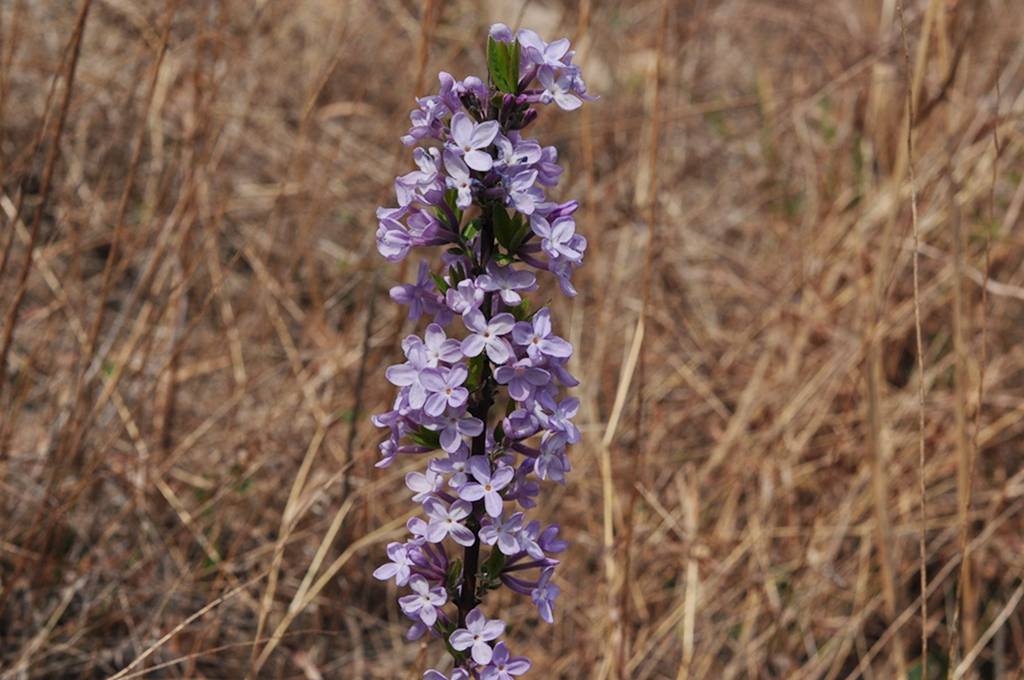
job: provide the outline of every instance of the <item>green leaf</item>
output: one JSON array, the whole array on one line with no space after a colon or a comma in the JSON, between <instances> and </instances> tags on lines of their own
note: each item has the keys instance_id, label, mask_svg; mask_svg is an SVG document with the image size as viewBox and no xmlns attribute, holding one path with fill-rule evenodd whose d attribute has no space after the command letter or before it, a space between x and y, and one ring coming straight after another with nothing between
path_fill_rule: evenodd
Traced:
<instances>
[{"instance_id":1,"label":"green leaf","mask_svg":"<svg viewBox=\"0 0 1024 680\"><path fill-rule=\"evenodd\" d=\"M461 237L464 242L469 242L479 233L480 229L479 220L471 220L462 231Z\"/></svg>"},{"instance_id":2,"label":"green leaf","mask_svg":"<svg viewBox=\"0 0 1024 680\"><path fill-rule=\"evenodd\" d=\"M469 360L468 375L464 386L471 392L479 388L483 381L483 376L484 370L487 365L488 360L485 353L483 353Z\"/></svg>"},{"instance_id":3,"label":"green leaf","mask_svg":"<svg viewBox=\"0 0 1024 680\"><path fill-rule=\"evenodd\" d=\"M512 308L511 312L518 321L524 321L529 319L531 315L529 300L524 298L516 307Z\"/></svg>"},{"instance_id":4,"label":"green leaf","mask_svg":"<svg viewBox=\"0 0 1024 680\"><path fill-rule=\"evenodd\" d=\"M515 222L510 218L505 208L499 205L494 205L492 212L492 220L495 236L499 244L511 251L513 250L512 246L517 226Z\"/></svg>"},{"instance_id":5,"label":"green leaf","mask_svg":"<svg viewBox=\"0 0 1024 680\"><path fill-rule=\"evenodd\" d=\"M462 559L455 558L449 565L446 581L448 589L454 591L462 574Z\"/></svg>"},{"instance_id":6,"label":"green leaf","mask_svg":"<svg viewBox=\"0 0 1024 680\"><path fill-rule=\"evenodd\" d=\"M440 448L439 432L431 431L421 425L416 431L410 432L407 436L416 444L434 449Z\"/></svg>"},{"instance_id":7,"label":"green leaf","mask_svg":"<svg viewBox=\"0 0 1024 680\"><path fill-rule=\"evenodd\" d=\"M517 42L509 43L498 42L489 37L487 47L487 62L491 81L501 92L515 94L518 86L519 68L519 47Z\"/></svg>"},{"instance_id":8,"label":"green leaf","mask_svg":"<svg viewBox=\"0 0 1024 680\"><path fill-rule=\"evenodd\" d=\"M446 293L449 288L448 284L442 277L432 272L430 274L438 289L442 295Z\"/></svg>"}]
</instances>

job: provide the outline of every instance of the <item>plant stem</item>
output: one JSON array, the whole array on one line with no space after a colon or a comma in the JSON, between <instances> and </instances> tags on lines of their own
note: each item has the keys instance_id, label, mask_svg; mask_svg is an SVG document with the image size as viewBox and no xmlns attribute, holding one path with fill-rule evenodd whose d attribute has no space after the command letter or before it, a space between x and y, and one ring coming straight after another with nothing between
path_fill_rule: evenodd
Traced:
<instances>
[{"instance_id":1,"label":"plant stem","mask_svg":"<svg viewBox=\"0 0 1024 680\"><path fill-rule=\"evenodd\" d=\"M475 539L473 545L465 547L464 553L461 589L458 604L458 620L460 628L464 626L467 614L477 605L476 588L480 554L480 541L478 535L484 505L482 499L474 502L471 516L467 519L467 525L474 533ZM486 456L486 441L489 412L493 404L493 385L489 361L485 361L479 394L470 407L470 413L484 424L483 431L472 440L471 456ZM477 276L484 272L494 246L493 226L489 206L485 205L480 219L481 227L480 233L481 245ZM486 293L482 307L485 318L490 319L493 301L493 293Z\"/></svg>"}]
</instances>

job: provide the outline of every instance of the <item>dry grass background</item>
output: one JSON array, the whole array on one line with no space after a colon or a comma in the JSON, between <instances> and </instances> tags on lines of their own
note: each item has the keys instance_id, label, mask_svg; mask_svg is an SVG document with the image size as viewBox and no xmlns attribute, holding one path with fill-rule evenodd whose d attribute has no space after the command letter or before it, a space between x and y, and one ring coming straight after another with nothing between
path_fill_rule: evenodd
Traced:
<instances>
[{"instance_id":1,"label":"dry grass background","mask_svg":"<svg viewBox=\"0 0 1024 680\"><path fill-rule=\"evenodd\" d=\"M1024 652L1024 221L1024 5L1016 0L909 0L906 7L907 71L895 0L683 0L498 2L383 0L1 0L0 5L0 339L6 359L0 381L0 677L410 678L443 652L403 642L392 590L368 576L410 510L399 469L373 470L378 434L367 422L393 395L381 376L406 328L385 290L404 273L373 252L374 208L389 199L391 178L411 160L399 143L413 96L434 88L438 68L460 76L482 71L482 40L492 19L574 38L597 101L578 116L546 111L535 134L561 147L568 169L557 195L583 201L580 225L592 243L575 302L554 301L577 353L585 441L575 448L572 483L550 492L543 508L560 518L573 545L561 572L560 621L545 628L526 601L506 600L516 649L529 653L541 678L920 678L924 627L930 676L1020 677ZM923 376L917 369L905 101L914 100L913 161L918 212ZM922 627L919 576L918 380L925 391L927 621Z\"/></svg>"}]
</instances>

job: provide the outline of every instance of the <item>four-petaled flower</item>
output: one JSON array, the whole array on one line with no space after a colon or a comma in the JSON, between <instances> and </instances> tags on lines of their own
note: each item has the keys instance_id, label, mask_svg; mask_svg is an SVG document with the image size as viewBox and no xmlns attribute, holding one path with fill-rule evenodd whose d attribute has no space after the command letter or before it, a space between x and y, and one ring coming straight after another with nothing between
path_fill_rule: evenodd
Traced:
<instances>
[{"instance_id":1,"label":"four-petaled flower","mask_svg":"<svg viewBox=\"0 0 1024 680\"><path fill-rule=\"evenodd\" d=\"M523 513L515 513L507 520L503 522L500 517L495 519L489 520L479 530L480 540L488 545L497 545L500 551L507 556L512 556L521 550L520 543L518 537L522 527Z\"/></svg>"},{"instance_id":2,"label":"four-petaled flower","mask_svg":"<svg viewBox=\"0 0 1024 680\"><path fill-rule=\"evenodd\" d=\"M469 470L476 482L467 483L459 491L460 498L467 501L475 501L483 499L487 513L492 517L497 517L501 515L503 500L500 493L512 480L514 476L514 471L510 466L500 464L492 473L491 464L485 456L472 456L469 460Z\"/></svg>"},{"instance_id":3,"label":"four-petaled flower","mask_svg":"<svg viewBox=\"0 0 1024 680\"><path fill-rule=\"evenodd\" d=\"M525 402L533 398L534 393L538 387L548 384L550 380L550 374L543 369L535 367L531 358L523 358L514 363L501 366L495 370L494 375L497 382L508 386L509 396L519 402Z\"/></svg>"},{"instance_id":4,"label":"four-petaled flower","mask_svg":"<svg viewBox=\"0 0 1024 680\"><path fill-rule=\"evenodd\" d=\"M398 586L404 586L409 580L413 563L410 558L407 544L392 542L387 545L386 551L390 561L379 567L373 572L373 576L380 580L388 580L394 577Z\"/></svg>"},{"instance_id":5,"label":"four-petaled flower","mask_svg":"<svg viewBox=\"0 0 1024 680\"><path fill-rule=\"evenodd\" d=\"M448 407L456 409L467 403L468 390L462 386L468 375L468 370L465 365L460 363L447 369L439 368L431 368L424 371L420 374L420 382L428 394L423 407L425 412L432 416L440 416Z\"/></svg>"},{"instance_id":6,"label":"four-petaled flower","mask_svg":"<svg viewBox=\"0 0 1024 680\"><path fill-rule=\"evenodd\" d=\"M535 361L543 361L546 357L561 358L568 358L572 353L572 345L560 337L552 335L552 327L548 308L543 308L535 314L530 322L517 322L512 330L513 340L518 344L526 347L528 356Z\"/></svg>"},{"instance_id":7,"label":"four-petaled flower","mask_svg":"<svg viewBox=\"0 0 1024 680\"><path fill-rule=\"evenodd\" d=\"M503 635L505 628L505 623L499 619L487 620L480 608L474 608L466 617L466 627L454 630L449 638L452 648L458 651L470 650L473 660L480 665L486 665L491 661L493 654L493 649L488 643Z\"/></svg>"},{"instance_id":8,"label":"four-petaled flower","mask_svg":"<svg viewBox=\"0 0 1024 680\"><path fill-rule=\"evenodd\" d=\"M489 359L496 364L504 364L512 355L512 350L508 342L503 336L511 332L515 323L515 319L510 313L502 313L495 315L489 322L479 310L473 310L463 316L464 325L473 333L462 340L462 351L468 357L475 357L485 350Z\"/></svg>"},{"instance_id":9,"label":"four-petaled flower","mask_svg":"<svg viewBox=\"0 0 1024 680\"><path fill-rule=\"evenodd\" d=\"M476 542L473 533L462 522L471 514L472 508L469 503L459 500L454 501L449 508L444 502L434 498L428 498L424 503L424 507L429 519L426 532L426 539L432 543L440 543L449 535L460 545L469 546Z\"/></svg>"},{"instance_id":10,"label":"four-petaled flower","mask_svg":"<svg viewBox=\"0 0 1024 680\"><path fill-rule=\"evenodd\" d=\"M512 658L504 642L499 642L494 648L490 664L484 668L481 678L485 680L512 680L513 677L522 675L530 669L532 664L526 657L517 656Z\"/></svg>"},{"instance_id":11,"label":"four-petaled flower","mask_svg":"<svg viewBox=\"0 0 1024 680\"><path fill-rule=\"evenodd\" d=\"M532 590L531 595L532 600L538 608L538 612L542 619L549 623L553 623L553 604L560 592L560 588L556 585L549 582L553 574L553 567L544 569L536 587Z\"/></svg>"},{"instance_id":12,"label":"four-petaled flower","mask_svg":"<svg viewBox=\"0 0 1024 680\"><path fill-rule=\"evenodd\" d=\"M459 112L451 119L451 132L453 148L462 154L466 165L471 169L483 172L490 170L493 164L493 157L484 150L491 145L499 131L499 123L492 120L476 124L465 113Z\"/></svg>"},{"instance_id":13,"label":"four-petaled flower","mask_svg":"<svg viewBox=\"0 0 1024 680\"><path fill-rule=\"evenodd\" d=\"M440 586L431 587L429 582L421 576L415 575L409 581L409 586L414 593L399 598L399 603L404 613L420 621L427 626L433 626L437 619L438 611L447 601L447 596L444 588Z\"/></svg>"},{"instance_id":14,"label":"four-petaled flower","mask_svg":"<svg viewBox=\"0 0 1024 680\"><path fill-rule=\"evenodd\" d=\"M520 304L522 297L517 291L526 291L533 290L536 286L536 278L533 273L525 270L516 270L510 267L502 267L492 262L487 267L487 273L477 277L477 284L483 291L492 292L498 292L501 299L507 306L514 306Z\"/></svg>"}]
</instances>

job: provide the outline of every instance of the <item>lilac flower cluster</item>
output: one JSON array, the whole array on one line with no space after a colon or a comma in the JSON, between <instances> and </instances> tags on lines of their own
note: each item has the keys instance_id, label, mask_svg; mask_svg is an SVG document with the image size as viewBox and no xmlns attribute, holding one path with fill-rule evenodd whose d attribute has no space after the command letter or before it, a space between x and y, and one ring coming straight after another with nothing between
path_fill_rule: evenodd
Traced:
<instances>
[{"instance_id":1,"label":"lilac flower cluster","mask_svg":"<svg viewBox=\"0 0 1024 680\"><path fill-rule=\"evenodd\" d=\"M570 111L590 99L567 39L546 43L535 33L498 24L491 28L487 50L488 82L472 76L460 82L442 71L438 94L418 99L404 143L412 146L417 169L396 179L397 207L378 209L377 249L388 261L400 261L416 246L443 246L440 266L422 260L416 282L392 288L390 297L408 307L410 320L429 319L423 335L410 335L401 343L406 361L388 368L385 377L400 390L391 411L373 417L375 424L391 433L380 445L382 468L402 454L432 454L424 472L409 472L405 483L424 512L408 521L409 539L387 545L388 560L373 575L410 590L398 599L402 611L411 621L410 640L428 633L443 640L455 663L452 676L429 670L425 680L506 680L527 672L531 661L511 654L504 641L505 621L488 617L480 606L487 593L503 586L532 599L540 618L551 624L559 588L551 581L565 542L558 537L559 526L527 517L545 480L563 484L570 467L566 448L581 438L572 420L580 404L561 390L579 384L566 368L573 346L555 333L549 308L534 309L524 295L539 288L535 270L551 273L566 296L575 296L571 275L581 263L588 242L575 229L576 201L550 202L544 190L556 184L562 172L555 148L526 137L522 131L537 118L536 104L553 104Z\"/></svg>"}]
</instances>

